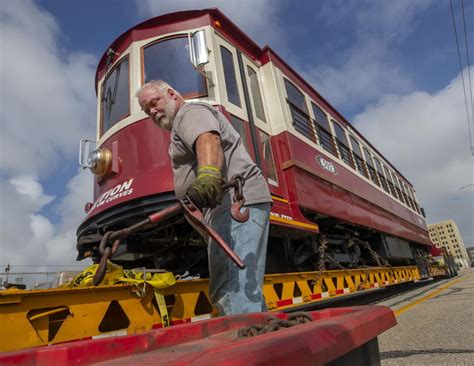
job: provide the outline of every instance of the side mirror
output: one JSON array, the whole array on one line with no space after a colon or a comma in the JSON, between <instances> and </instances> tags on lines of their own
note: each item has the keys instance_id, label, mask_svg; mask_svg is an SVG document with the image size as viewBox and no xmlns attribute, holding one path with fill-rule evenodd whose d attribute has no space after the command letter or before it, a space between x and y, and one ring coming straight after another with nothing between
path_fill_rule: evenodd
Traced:
<instances>
[{"instance_id":1,"label":"side mirror","mask_svg":"<svg viewBox=\"0 0 474 366\"><path fill-rule=\"evenodd\" d=\"M79 158L79 165L84 169L89 168L91 167L88 161L91 152L95 149L96 143L96 141L84 139L80 139Z\"/></svg>"},{"instance_id":2,"label":"side mirror","mask_svg":"<svg viewBox=\"0 0 474 366\"><path fill-rule=\"evenodd\" d=\"M209 61L209 57L208 50L205 37L205 30L200 30L188 35L189 48L190 58L191 62L196 69L208 63Z\"/></svg>"}]
</instances>

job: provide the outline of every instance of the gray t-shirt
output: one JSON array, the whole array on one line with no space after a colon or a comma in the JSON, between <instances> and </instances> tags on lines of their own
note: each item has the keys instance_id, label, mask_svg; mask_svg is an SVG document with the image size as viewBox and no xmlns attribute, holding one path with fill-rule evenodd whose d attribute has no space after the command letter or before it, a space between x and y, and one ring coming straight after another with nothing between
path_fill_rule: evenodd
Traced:
<instances>
[{"instance_id":1,"label":"gray t-shirt","mask_svg":"<svg viewBox=\"0 0 474 366\"><path fill-rule=\"evenodd\" d=\"M185 103L176 114L171 132L171 143L169 149L174 176L175 192L177 197L184 197L187 187L196 179L197 169L197 162L194 145L198 137L203 133L213 131L219 133L224 154L224 164L221 171L223 179L227 182L236 174L242 174L245 179L243 190L246 205L272 201L267 183L261 171L251 159L241 141L240 135L235 130L223 114L207 104L200 102L196 103ZM209 214L213 217L223 210L228 209L232 201L233 188L224 197L223 204L217 207Z\"/></svg>"}]
</instances>

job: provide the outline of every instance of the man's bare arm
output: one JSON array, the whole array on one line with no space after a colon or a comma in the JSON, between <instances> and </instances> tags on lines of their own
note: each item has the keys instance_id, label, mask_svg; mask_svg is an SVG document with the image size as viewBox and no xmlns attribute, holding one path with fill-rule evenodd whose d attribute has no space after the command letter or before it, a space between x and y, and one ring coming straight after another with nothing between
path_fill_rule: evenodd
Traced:
<instances>
[{"instance_id":1,"label":"man's bare arm","mask_svg":"<svg viewBox=\"0 0 474 366\"><path fill-rule=\"evenodd\" d=\"M198 137L195 144L197 160L198 164L198 168L207 165L211 165L220 169L222 169L224 161L224 157L223 150L221 144L221 140L220 135L216 132L205 132Z\"/></svg>"}]
</instances>

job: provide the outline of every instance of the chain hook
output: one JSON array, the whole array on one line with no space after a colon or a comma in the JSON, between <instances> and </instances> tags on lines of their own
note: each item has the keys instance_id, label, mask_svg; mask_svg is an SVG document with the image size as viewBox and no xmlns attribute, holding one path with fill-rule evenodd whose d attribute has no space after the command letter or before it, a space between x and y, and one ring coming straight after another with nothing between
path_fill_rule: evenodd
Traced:
<instances>
[{"instance_id":1,"label":"chain hook","mask_svg":"<svg viewBox=\"0 0 474 366\"><path fill-rule=\"evenodd\" d=\"M102 238L101 242L99 246L99 252L101 256L98 267L95 274L94 273L93 282L94 286L98 286L103 280L105 276L107 267L107 263L111 256L115 254L120 244L120 239L115 239L112 245L108 244L111 242L111 237L114 232L106 232Z\"/></svg>"},{"instance_id":2,"label":"chain hook","mask_svg":"<svg viewBox=\"0 0 474 366\"><path fill-rule=\"evenodd\" d=\"M233 203L231 207L231 216L235 221L240 222L246 222L249 218L249 208L242 209L245 203L245 199L243 195L243 186L245 182L243 175L240 174L232 176L231 183L233 183L234 187Z\"/></svg>"}]
</instances>

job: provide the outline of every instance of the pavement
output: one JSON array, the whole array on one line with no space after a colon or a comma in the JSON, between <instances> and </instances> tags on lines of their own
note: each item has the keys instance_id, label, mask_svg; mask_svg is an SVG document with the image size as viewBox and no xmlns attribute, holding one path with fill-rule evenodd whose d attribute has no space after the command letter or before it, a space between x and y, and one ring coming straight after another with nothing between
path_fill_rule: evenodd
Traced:
<instances>
[{"instance_id":1,"label":"pavement","mask_svg":"<svg viewBox=\"0 0 474 366\"><path fill-rule=\"evenodd\" d=\"M382 366L401 365L474 365L474 268L462 272L455 278L436 282L427 285L378 303L392 308L396 314L398 325L379 336L379 345L382 362Z\"/></svg>"}]
</instances>

